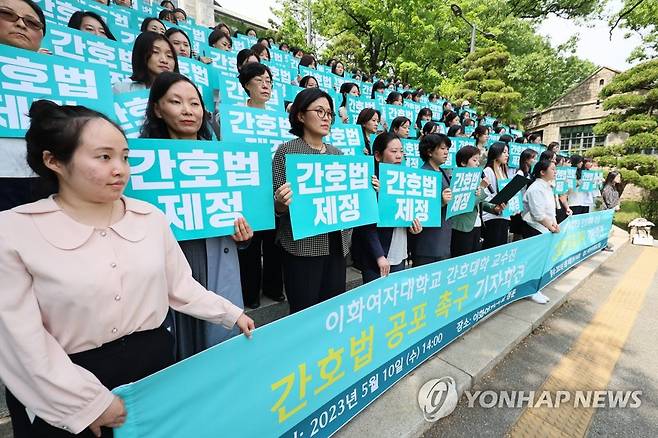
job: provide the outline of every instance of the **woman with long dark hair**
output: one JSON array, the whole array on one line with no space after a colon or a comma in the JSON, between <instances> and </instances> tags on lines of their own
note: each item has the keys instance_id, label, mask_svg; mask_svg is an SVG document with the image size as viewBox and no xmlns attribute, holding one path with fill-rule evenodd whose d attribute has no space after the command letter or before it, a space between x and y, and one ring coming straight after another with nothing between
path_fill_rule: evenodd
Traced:
<instances>
[{"instance_id":1,"label":"woman with long dark hair","mask_svg":"<svg viewBox=\"0 0 658 438\"><path fill-rule=\"evenodd\" d=\"M139 90L148 89L159 74L163 72L179 72L176 50L170 42L164 35L152 32L144 32L138 35L134 43L132 55L132 73L130 80L115 84L113 88L114 93L119 93Z\"/></svg>"},{"instance_id":2,"label":"woman with long dark hair","mask_svg":"<svg viewBox=\"0 0 658 438\"><path fill-rule=\"evenodd\" d=\"M498 180L506 179L510 178L510 173L507 166L509 157L508 147L506 143L502 142L495 142L489 147L487 158L487 162L484 171L485 177L489 181L487 201L493 198L498 192ZM483 249L487 249L508 243L509 219L502 217L498 214L487 212L483 212L482 217L484 223L483 234Z\"/></svg>"},{"instance_id":3,"label":"woman with long dark hair","mask_svg":"<svg viewBox=\"0 0 658 438\"><path fill-rule=\"evenodd\" d=\"M370 143L370 136L377 133L380 121L381 121L381 115L380 111L372 108L364 108L359 114L356 123L362 127L365 145L364 146L364 153L367 155L371 155L372 151Z\"/></svg>"},{"instance_id":4,"label":"woman with long dark hair","mask_svg":"<svg viewBox=\"0 0 658 438\"><path fill-rule=\"evenodd\" d=\"M144 123L140 137L179 140L211 140L211 130L205 106L198 88L186 77L177 73L168 72L158 75L151 88ZM201 285L217 292L239 307L243 307L237 246L246 244L254 235L245 218L235 220L235 234L231 236L189 240L178 242L192 269L192 275ZM205 322L174 312L167 321L172 325L176 340L176 359L182 360L233 336L237 333L220 327L208 326Z\"/></svg>"},{"instance_id":5,"label":"woman with long dark hair","mask_svg":"<svg viewBox=\"0 0 658 438\"><path fill-rule=\"evenodd\" d=\"M378 227L375 223L355 228L352 239L352 256L356 267L361 270L363 284L367 283L376 279L404 269L408 254L407 247L407 230L413 235L420 233L423 227L415 217L410 227ZM389 132L378 134L373 143L373 153L375 160L376 175L379 176L379 163L401 165L404 155L401 141L397 135Z\"/></svg>"},{"instance_id":6,"label":"woman with long dark hair","mask_svg":"<svg viewBox=\"0 0 658 438\"><path fill-rule=\"evenodd\" d=\"M342 96L342 100L339 109L339 117L343 123L349 123L349 119L346 106L347 104L347 96L360 97L360 90L359 86L355 83L350 82L346 82L341 85L339 92Z\"/></svg>"},{"instance_id":7,"label":"woman with long dark hair","mask_svg":"<svg viewBox=\"0 0 658 438\"><path fill-rule=\"evenodd\" d=\"M91 11L76 11L71 16L68 23L68 27L92 34L100 37L104 37L114 41L116 39L101 16Z\"/></svg>"}]
</instances>

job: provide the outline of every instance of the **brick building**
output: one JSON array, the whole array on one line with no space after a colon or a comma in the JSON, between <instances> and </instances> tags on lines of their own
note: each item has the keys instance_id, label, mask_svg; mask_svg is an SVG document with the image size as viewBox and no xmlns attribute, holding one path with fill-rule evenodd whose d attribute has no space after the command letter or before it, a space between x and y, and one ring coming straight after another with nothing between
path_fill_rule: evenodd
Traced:
<instances>
[{"instance_id":1,"label":"brick building","mask_svg":"<svg viewBox=\"0 0 658 438\"><path fill-rule=\"evenodd\" d=\"M529 115L524 124L527 131L541 133L544 145L554 141L559 141L561 150L566 155L579 154L592 147L620 143L626 138L627 134L610 134L606 136L598 136L593 133L592 129L596 123L611 112L603 110L602 102L598 96L601 89L610 82L619 71L606 67L600 67L582 82L572 88L545 109Z\"/></svg>"}]
</instances>

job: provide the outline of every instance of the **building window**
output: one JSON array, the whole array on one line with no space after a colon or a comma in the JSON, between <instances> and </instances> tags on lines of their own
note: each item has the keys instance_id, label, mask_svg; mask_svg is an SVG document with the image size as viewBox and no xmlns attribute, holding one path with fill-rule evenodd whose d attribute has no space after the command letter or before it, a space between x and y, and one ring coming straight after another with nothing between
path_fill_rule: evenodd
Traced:
<instances>
[{"instance_id":1,"label":"building window","mask_svg":"<svg viewBox=\"0 0 658 438\"><path fill-rule=\"evenodd\" d=\"M568 155L581 154L587 150L595 146L603 146L605 142L605 135L595 135L592 129L594 125L580 125L582 126L562 127L560 129L560 150L564 152Z\"/></svg>"},{"instance_id":2,"label":"building window","mask_svg":"<svg viewBox=\"0 0 658 438\"><path fill-rule=\"evenodd\" d=\"M605 82L604 79L600 79L599 82L599 86L601 87L603 86Z\"/></svg>"}]
</instances>

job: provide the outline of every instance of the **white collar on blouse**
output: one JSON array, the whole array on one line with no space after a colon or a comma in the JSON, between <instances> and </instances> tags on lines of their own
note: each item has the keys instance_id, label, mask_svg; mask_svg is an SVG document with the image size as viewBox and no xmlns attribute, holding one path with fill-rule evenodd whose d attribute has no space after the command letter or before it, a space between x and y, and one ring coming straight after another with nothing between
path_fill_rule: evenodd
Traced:
<instances>
[{"instance_id":1,"label":"white collar on blouse","mask_svg":"<svg viewBox=\"0 0 658 438\"><path fill-rule=\"evenodd\" d=\"M32 203L19 206L12 209L15 213L30 215L43 237L56 247L67 250L78 248L87 242L96 228L92 226L79 223L66 214L54 200L52 196ZM124 217L109 227L124 239L134 242L144 239L148 230L148 224L142 220L144 215L150 214L156 208L145 202L122 196L126 211Z\"/></svg>"}]
</instances>

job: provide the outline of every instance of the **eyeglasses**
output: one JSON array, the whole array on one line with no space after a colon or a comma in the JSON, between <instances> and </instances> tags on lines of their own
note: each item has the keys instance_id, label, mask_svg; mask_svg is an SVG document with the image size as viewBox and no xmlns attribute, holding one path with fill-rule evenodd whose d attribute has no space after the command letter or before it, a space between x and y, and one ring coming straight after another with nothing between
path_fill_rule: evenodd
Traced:
<instances>
[{"instance_id":1,"label":"eyeglasses","mask_svg":"<svg viewBox=\"0 0 658 438\"><path fill-rule=\"evenodd\" d=\"M331 121L332 120L336 117L334 116L337 114L330 110L327 110L323 108L316 108L318 109L304 110L307 112L315 112L318 116L320 119L324 119L328 115Z\"/></svg>"},{"instance_id":2,"label":"eyeglasses","mask_svg":"<svg viewBox=\"0 0 658 438\"><path fill-rule=\"evenodd\" d=\"M266 85L266 86L271 88L272 86L272 81L268 80L264 80L260 78L253 78L255 79L251 79L259 86Z\"/></svg>"},{"instance_id":3,"label":"eyeglasses","mask_svg":"<svg viewBox=\"0 0 658 438\"><path fill-rule=\"evenodd\" d=\"M0 19L9 22L16 22L20 19L22 19L25 25L29 28L33 30L38 31L42 30L44 26L42 22L33 18L29 16L21 16L15 13L12 9L0 8Z\"/></svg>"}]
</instances>

